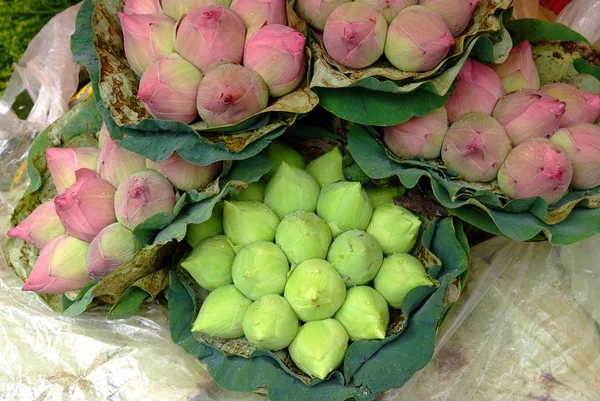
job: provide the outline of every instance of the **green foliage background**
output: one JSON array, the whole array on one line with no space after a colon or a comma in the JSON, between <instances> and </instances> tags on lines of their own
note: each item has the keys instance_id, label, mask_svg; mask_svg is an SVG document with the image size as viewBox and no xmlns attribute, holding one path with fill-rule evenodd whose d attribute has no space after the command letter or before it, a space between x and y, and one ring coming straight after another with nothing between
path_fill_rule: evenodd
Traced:
<instances>
[{"instance_id":1,"label":"green foliage background","mask_svg":"<svg viewBox=\"0 0 600 401\"><path fill-rule=\"evenodd\" d=\"M0 96L2 95L11 76L13 71L13 63L18 62L31 40L48 21L55 15L72 5L76 4L79 0L0 0Z\"/></svg>"}]
</instances>

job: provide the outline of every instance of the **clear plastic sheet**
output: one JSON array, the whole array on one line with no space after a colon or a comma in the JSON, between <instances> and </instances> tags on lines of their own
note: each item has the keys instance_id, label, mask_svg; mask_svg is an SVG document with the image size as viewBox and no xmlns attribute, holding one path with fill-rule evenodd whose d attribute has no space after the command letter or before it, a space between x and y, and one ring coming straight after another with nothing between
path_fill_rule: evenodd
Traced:
<instances>
[{"instance_id":1,"label":"clear plastic sheet","mask_svg":"<svg viewBox=\"0 0 600 401\"><path fill-rule=\"evenodd\" d=\"M597 46L600 46L600 1L596 0L574 0L566 6L557 17L557 21L570 27L584 36Z\"/></svg>"}]
</instances>

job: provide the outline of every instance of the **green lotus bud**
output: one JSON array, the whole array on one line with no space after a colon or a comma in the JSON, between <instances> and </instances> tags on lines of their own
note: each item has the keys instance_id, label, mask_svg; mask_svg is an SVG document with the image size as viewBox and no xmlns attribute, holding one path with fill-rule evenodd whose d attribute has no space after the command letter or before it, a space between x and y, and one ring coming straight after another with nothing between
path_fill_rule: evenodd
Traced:
<instances>
[{"instance_id":1,"label":"green lotus bud","mask_svg":"<svg viewBox=\"0 0 600 401\"><path fill-rule=\"evenodd\" d=\"M405 297L412 289L423 286L430 287L434 287L434 282L428 275L422 263L416 258L411 255L404 253L398 253L384 259L381 267L374 281L375 290L381 294L392 308L401 309Z\"/></svg>"},{"instance_id":2,"label":"green lotus bud","mask_svg":"<svg viewBox=\"0 0 600 401\"><path fill-rule=\"evenodd\" d=\"M306 166L306 163L300 154L289 146L280 142L276 141L270 144L267 149L266 155L274 164L270 171L263 177L267 181L271 179L279 168L282 162L285 161L288 165L297 167L303 170Z\"/></svg>"},{"instance_id":3,"label":"green lotus bud","mask_svg":"<svg viewBox=\"0 0 600 401\"><path fill-rule=\"evenodd\" d=\"M390 318L389 308L385 298L374 289L367 286L357 286L348 290L344 303L335 315L335 319L343 325L352 341L376 339L384 339Z\"/></svg>"},{"instance_id":4,"label":"green lotus bud","mask_svg":"<svg viewBox=\"0 0 600 401\"><path fill-rule=\"evenodd\" d=\"M247 189L236 190L236 192L230 195L230 199L234 201L257 201L261 202L264 200L265 188L266 183L262 180L252 183L248 184Z\"/></svg>"},{"instance_id":5,"label":"green lotus bud","mask_svg":"<svg viewBox=\"0 0 600 401\"><path fill-rule=\"evenodd\" d=\"M268 206L281 218L291 213L298 211L302 211L315 212L320 191L319 183L307 172L299 168L289 165L284 161L270 181L267 184L265 190L264 203Z\"/></svg>"},{"instance_id":6,"label":"green lotus bud","mask_svg":"<svg viewBox=\"0 0 600 401\"><path fill-rule=\"evenodd\" d=\"M275 232L280 221L276 214L267 206L263 203L256 201L248 201L234 202L224 201L223 225L225 234L236 246L243 246L256 241L273 241L275 238Z\"/></svg>"},{"instance_id":7,"label":"green lotus bud","mask_svg":"<svg viewBox=\"0 0 600 401\"><path fill-rule=\"evenodd\" d=\"M295 337L299 328L298 318L286 300L282 296L274 294L270 294L262 297L256 301L250 306L243 319L243 327L245 336L256 348L277 351L287 347Z\"/></svg>"},{"instance_id":8,"label":"green lotus bud","mask_svg":"<svg viewBox=\"0 0 600 401\"><path fill-rule=\"evenodd\" d=\"M288 261L284 253L278 246L271 242L262 241L258 241L250 244L241 249L233 261L232 272L233 281L237 288L248 298L255 300L267 294L281 294L284 290L289 270L289 266Z\"/></svg>"},{"instance_id":9,"label":"green lotus bud","mask_svg":"<svg viewBox=\"0 0 600 401\"><path fill-rule=\"evenodd\" d=\"M300 211L286 216L281 222L277 228L276 235L276 242L283 250L290 261L295 264L299 264L307 260L316 258L325 259L332 239L331 231L325 221L313 213Z\"/></svg>"},{"instance_id":10,"label":"green lotus bud","mask_svg":"<svg viewBox=\"0 0 600 401\"><path fill-rule=\"evenodd\" d=\"M373 215L366 232L375 238L380 245L384 254L389 255L399 252L409 252L415 245L418 237L421 221L412 213L403 207L392 203L387 203L375 208Z\"/></svg>"},{"instance_id":11,"label":"green lotus bud","mask_svg":"<svg viewBox=\"0 0 600 401\"><path fill-rule=\"evenodd\" d=\"M202 333L213 337L230 339L244 336L243 327L243 319L245 314L252 302L247 298L233 285L229 284L218 288L209 294L202 304L199 314L192 327L192 331Z\"/></svg>"},{"instance_id":12,"label":"green lotus bud","mask_svg":"<svg viewBox=\"0 0 600 401\"><path fill-rule=\"evenodd\" d=\"M311 174L322 187L335 182L344 180L343 167L342 169L343 161L343 156L341 150L337 147L327 153L310 162L306 168L307 172Z\"/></svg>"},{"instance_id":13,"label":"green lotus bud","mask_svg":"<svg viewBox=\"0 0 600 401\"><path fill-rule=\"evenodd\" d=\"M214 207L211 217L203 223L195 224L190 224L187 226L187 230L185 238L186 242L193 248L197 247L203 240L218 235L223 234L223 227L222 223L223 219L223 203L219 202Z\"/></svg>"},{"instance_id":14,"label":"green lotus bud","mask_svg":"<svg viewBox=\"0 0 600 401\"><path fill-rule=\"evenodd\" d=\"M221 235L206 239L201 242L181 264L182 267L189 272L192 277L203 287L211 291L233 282L232 277L232 264L236 255L226 237Z\"/></svg>"},{"instance_id":15,"label":"green lotus bud","mask_svg":"<svg viewBox=\"0 0 600 401\"><path fill-rule=\"evenodd\" d=\"M346 291L346 287L343 280L334 268L327 261L320 259L310 259L299 264L296 268L292 270L285 287L284 296L300 319L305 322L325 319L333 316L343 303L345 298Z\"/></svg>"},{"instance_id":16,"label":"green lotus bud","mask_svg":"<svg viewBox=\"0 0 600 401\"><path fill-rule=\"evenodd\" d=\"M345 281L347 287L366 284L375 278L383 260L383 254L380 246L372 236L363 231L357 230L352 230L340 234L333 242L329 250L327 257L328 262L335 268Z\"/></svg>"},{"instance_id":17,"label":"green lotus bud","mask_svg":"<svg viewBox=\"0 0 600 401\"><path fill-rule=\"evenodd\" d=\"M401 186L388 186L386 187L370 187L365 189L373 207L376 208L385 203L394 203L394 198L404 196L406 189Z\"/></svg>"},{"instance_id":18,"label":"green lotus bud","mask_svg":"<svg viewBox=\"0 0 600 401\"><path fill-rule=\"evenodd\" d=\"M323 188L319 197L317 207L317 214L327 222L331 230L334 238L342 232L354 229L365 230L369 224L373 212L373 208L369 199L361 184L357 182L352 182L341 181L327 185Z\"/></svg>"},{"instance_id":19,"label":"green lotus bud","mask_svg":"<svg viewBox=\"0 0 600 401\"><path fill-rule=\"evenodd\" d=\"M341 364L343 360L348 347L348 341L349 337L341 323L334 319L325 319L327 320L315 321L306 323L300 330L290 345L288 350L293 361L301 370L312 377L324 379Z\"/></svg>"}]
</instances>

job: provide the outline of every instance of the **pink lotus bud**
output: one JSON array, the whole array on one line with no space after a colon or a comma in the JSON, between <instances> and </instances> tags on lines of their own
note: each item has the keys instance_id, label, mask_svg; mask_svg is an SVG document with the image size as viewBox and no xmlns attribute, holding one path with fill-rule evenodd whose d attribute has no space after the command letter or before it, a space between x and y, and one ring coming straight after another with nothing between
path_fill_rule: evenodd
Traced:
<instances>
[{"instance_id":1,"label":"pink lotus bud","mask_svg":"<svg viewBox=\"0 0 600 401\"><path fill-rule=\"evenodd\" d=\"M245 67L233 64L222 64L210 70L200 84L197 99L197 108L202 119L210 126L228 125L237 123L265 108L268 103L268 90L266 84L257 73Z\"/></svg>"},{"instance_id":2,"label":"pink lotus bud","mask_svg":"<svg viewBox=\"0 0 600 401\"><path fill-rule=\"evenodd\" d=\"M368 5L382 15L385 19L388 24L390 24L397 14L404 9L409 6L416 5L418 2L418 0L355 0Z\"/></svg>"},{"instance_id":3,"label":"pink lotus bud","mask_svg":"<svg viewBox=\"0 0 600 401\"><path fill-rule=\"evenodd\" d=\"M562 83L557 83L544 86L541 91L566 103L566 110L560 121L559 127L568 127L580 123L594 123L600 114L600 96L577 88L571 85Z\"/></svg>"},{"instance_id":4,"label":"pink lotus bud","mask_svg":"<svg viewBox=\"0 0 600 401\"><path fill-rule=\"evenodd\" d=\"M312 27L322 32L323 30L327 19L332 12L341 5L353 1L351 0L296 0L295 9L298 15Z\"/></svg>"},{"instance_id":5,"label":"pink lotus bud","mask_svg":"<svg viewBox=\"0 0 600 401\"><path fill-rule=\"evenodd\" d=\"M433 11L423 6L410 6L400 12L389 26L385 47L385 54L389 61L398 69L409 72L422 72L431 70L439 64L446 56L454 44L454 39L442 17Z\"/></svg>"},{"instance_id":6,"label":"pink lotus bud","mask_svg":"<svg viewBox=\"0 0 600 401\"><path fill-rule=\"evenodd\" d=\"M241 17L248 31L247 40L253 36L263 25L271 25L275 24L286 25L287 21L286 0L234 0L231 4L231 9Z\"/></svg>"},{"instance_id":7,"label":"pink lotus bud","mask_svg":"<svg viewBox=\"0 0 600 401\"><path fill-rule=\"evenodd\" d=\"M141 76L152 63L157 60L166 57L175 52L173 36L175 25L174 21L166 16L159 14L137 15L128 15L119 11L118 16L121 22L123 33L125 54L133 71Z\"/></svg>"},{"instance_id":8,"label":"pink lotus bud","mask_svg":"<svg viewBox=\"0 0 600 401\"><path fill-rule=\"evenodd\" d=\"M161 13L159 2L158 0L125 0L123 10L125 14L133 15L156 14Z\"/></svg>"},{"instance_id":9,"label":"pink lotus bud","mask_svg":"<svg viewBox=\"0 0 600 401\"><path fill-rule=\"evenodd\" d=\"M106 226L116 221L114 206L115 187L98 176L93 170L81 169L76 172L77 180L69 189L54 200L56 211L68 234L84 241L89 242Z\"/></svg>"},{"instance_id":10,"label":"pink lotus bud","mask_svg":"<svg viewBox=\"0 0 600 401\"><path fill-rule=\"evenodd\" d=\"M510 197L518 199L525 198L541 197L550 205L562 198L567 191L573 174L572 166L563 149L544 138L534 138L519 145L510 152L498 174L498 184L501 190Z\"/></svg>"},{"instance_id":11,"label":"pink lotus bud","mask_svg":"<svg viewBox=\"0 0 600 401\"><path fill-rule=\"evenodd\" d=\"M185 123L190 123L197 117L196 102L197 90L203 75L198 69L176 54L174 54L166 58L155 61L142 76L138 93L138 97L142 102L147 111L154 117L158 119L179 121Z\"/></svg>"},{"instance_id":12,"label":"pink lotus bud","mask_svg":"<svg viewBox=\"0 0 600 401\"><path fill-rule=\"evenodd\" d=\"M356 2L351 2L340 6L329 15L323 33L323 41L328 54L337 62L349 68L364 68L370 66L382 56L386 40L387 24L384 18L368 5Z\"/></svg>"},{"instance_id":13,"label":"pink lotus bud","mask_svg":"<svg viewBox=\"0 0 600 401\"><path fill-rule=\"evenodd\" d=\"M501 98L494 109L492 116L498 120L504 127L513 145L516 146L529 139L539 137L548 138L555 132L566 109L565 103L549 95L542 92L530 90L521 90L509 93Z\"/></svg>"},{"instance_id":14,"label":"pink lotus bud","mask_svg":"<svg viewBox=\"0 0 600 401\"><path fill-rule=\"evenodd\" d=\"M146 159L137 154L122 148L117 145L118 141L108 138L105 143L99 154L97 170L101 178L107 181L116 188L127 177L136 172L146 170Z\"/></svg>"},{"instance_id":15,"label":"pink lotus bud","mask_svg":"<svg viewBox=\"0 0 600 401\"><path fill-rule=\"evenodd\" d=\"M43 248L23 288L23 291L31 291L39 293L47 293L56 294L79 289L85 286L92 279L87 275L86 264L86 256L89 245L88 243L67 235L63 235L52 240Z\"/></svg>"},{"instance_id":16,"label":"pink lotus bud","mask_svg":"<svg viewBox=\"0 0 600 401\"><path fill-rule=\"evenodd\" d=\"M80 169L96 169L99 150L95 148L85 147L77 148L46 148L46 154L47 166L52 178L55 188L59 194L63 193L69 187L74 184L76 180L76 176L75 172Z\"/></svg>"},{"instance_id":17,"label":"pink lotus bud","mask_svg":"<svg viewBox=\"0 0 600 401\"><path fill-rule=\"evenodd\" d=\"M469 24L474 10L480 2L479 0L420 0L419 4L432 10L439 14L444 20L453 36L456 37L463 33Z\"/></svg>"},{"instance_id":18,"label":"pink lotus bud","mask_svg":"<svg viewBox=\"0 0 600 401\"><path fill-rule=\"evenodd\" d=\"M65 230L56 212L54 202L50 201L41 204L35 209L18 225L8 231L7 236L20 239L39 249L41 249L49 242L55 238L65 234Z\"/></svg>"},{"instance_id":19,"label":"pink lotus bud","mask_svg":"<svg viewBox=\"0 0 600 401\"><path fill-rule=\"evenodd\" d=\"M119 223L113 223L102 230L98 234L91 242L87 254L87 270L89 275L95 278L101 278L120 267L125 262L133 258L135 251L133 233L128 229Z\"/></svg>"},{"instance_id":20,"label":"pink lotus bud","mask_svg":"<svg viewBox=\"0 0 600 401\"><path fill-rule=\"evenodd\" d=\"M114 200L114 204L117 220L124 226L131 230L147 219L157 214L162 213L172 214L176 201L175 190L169 181L163 176L157 172L153 171L144 171L133 174L121 183L117 189Z\"/></svg>"},{"instance_id":21,"label":"pink lotus bud","mask_svg":"<svg viewBox=\"0 0 600 401\"><path fill-rule=\"evenodd\" d=\"M158 172L163 175L165 175L160 164L149 159L146 159L146 169L148 170L152 170Z\"/></svg>"},{"instance_id":22,"label":"pink lotus bud","mask_svg":"<svg viewBox=\"0 0 600 401\"><path fill-rule=\"evenodd\" d=\"M503 64L490 65L501 78L505 91L510 92L522 89L527 89L540 90L540 81L537 69L533 59L531 43L526 40L512 49L507 59Z\"/></svg>"},{"instance_id":23,"label":"pink lotus bud","mask_svg":"<svg viewBox=\"0 0 600 401\"><path fill-rule=\"evenodd\" d=\"M491 115L498 100L504 93L501 81L497 74L489 67L481 63L468 59L458 76L458 81L456 89L451 95L445 107L448 113L448 118L451 123L455 121L462 116L471 113L479 113Z\"/></svg>"},{"instance_id":24,"label":"pink lotus bud","mask_svg":"<svg viewBox=\"0 0 600 401\"><path fill-rule=\"evenodd\" d=\"M392 153L401 158L406 159L417 157L421 157L427 160L431 160L439 158L443 141L448 129L448 120L445 108L439 108L422 117L415 117L402 124L390 127L383 128L383 139L386 144Z\"/></svg>"},{"instance_id":25,"label":"pink lotus bud","mask_svg":"<svg viewBox=\"0 0 600 401\"><path fill-rule=\"evenodd\" d=\"M550 140L562 148L566 153L572 164L573 172L571 187L582 190L594 188L600 185L600 127L589 123L582 123L568 127L560 129L553 134Z\"/></svg>"},{"instance_id":26,"label":"pink lotus bud","mask_svg":"<svg viewBox=\"0 0 600 401\"><path fill-rule=\"evenodd\" d=\"M284 25L266 25L257 32L247 44L244 55L244 66L258 73L266 84L269 90L269 95L273 97L280 97L293 91L300 84L306 69L306 63L304 51L305 37L299 32Z\"/></svg>"},{"instance_id":27,"label":"pink lotus bud","mask_svg":"<svg viewBox=\"0 0 600 401\"><path fill-rule=\"evenodd\" d=\"M173 153L170 157L158 163L162 171L167 178L176 188L184 191L197 190L202 189L220 173L222 164L221 162L216 162L206 166L202 166L194 164L184 159L178 153Z\"/></svg>"},{"instance_id":28,"label":"pink lotus bud","mask_svg":"<svg viewBox=\"0 0 600 401\"><path fill-rule=\"evenodd\" d=\"M212 5L219 5L225 7L229 7L231 3L231 0L159 0L164 14L175 20L179 20L182 15L190 13L193 10L200 7Z\"/></svg>"},{"instance_id":29,"label":"pink lotus bud","mask_svg":"<svg viewBox=\"0 0 600 401\"><path fill-rule=\"evenodd\" d=\"M511 144L506 132L499 122L485 114L474 113L462 117L449 128L444 141L441 154L444 164L450 169L456 171L465 181L474 181L487 182L495 179L500 167L511 150Z\"/></svg>"},{"instance_id":30,"label":"pink lotus bud","mask_svg":"<svg viewBox=\"0 0 600 401\"><path fill-rule=\"evenodd\" d=\"M179 21L176 28L176 35L175 44L179 54L198 68L206 72L206 68L222 60L237 63L242 62L246 34L246 30L243 20L234 12L229 9L219 6L205 6L193 10Z\"/></svg>"},{"instance_id":31,"label":"pink lotus bud","mask_svg":"<svg viewBox=\"0 0 600 401\"><path fill-rule=\"evenodd\" d=\"M110 135L104 122L103 122L100 130L97 134L98 144L98 149L102 149L106 143L107 141L111 139Z\"/></svg>"}]
</instances>

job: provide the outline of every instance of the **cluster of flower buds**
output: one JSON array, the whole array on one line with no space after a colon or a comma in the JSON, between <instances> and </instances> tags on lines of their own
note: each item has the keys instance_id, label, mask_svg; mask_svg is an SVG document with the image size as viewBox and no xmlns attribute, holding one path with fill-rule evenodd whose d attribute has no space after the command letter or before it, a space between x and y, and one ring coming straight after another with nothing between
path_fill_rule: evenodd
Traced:
<instances>
[{"instance_id":1,"label":"cluster of flower buds","mask_svg":"<svg viewBox=\"0 0 600 401\"><path fill-rule=\"evenodd\" d=\"M236 338L245 336L256 348L276 351L287 348L294 363L309 376L324 379L341 364L350 341L385 339L390 318L390 308L401 309L405 297L415 288L436 285L419 260L408 254L415 247L421 222L415 215L393 202L402 193L398 187L364 189L360 183L345 181L342 168L343 156L339 147L306 164L301 155L287 145L275 141L265 153L278 164L265 183L250 184L247 189L231 193L208 221L188 228L186 239L195 249L180 265L204 288L211 291L205 300L193 325L192 331L219 338Z\"/></svg>"},{"instance_id":2,"label":"cluster of flower buds","mask_svg":"<svg viewBox=\"0 0 600 401\"><path fill-rule=\"evenodd\" d=\"M305 36L287 25L286 0L160 0L125 0L123 12L117 13L122 24L125 54L133 71L141 77L138 97L146 109L154 118L190 123L200 117L210 127L236 124L267 108L269 99L284 96L297 88L306 73Z\"/></svg>"},{"instance_id":3,"label":"cluster of flower buds","mask_svg":"<svg viewBox=\"0 0 600 401\"><path fill-rule=\"evenodd\" d=\"M198 166L187 161L175 154L157 164L160 171L147 170L147 159L118 146L118 141L111 139L104 125L98 135L100 148L46 148L46 160L53 182L58 194L54 199L43 203L30 213L20 224L8 231L8 236L22 240L42 251L23 289L43 293L59 293L80 289L93 278L102 278L135 256L134 229L152 216L163 213L172 214L178 197L176 189L187 191L202 189L220 173L221 163L217 162L207 166Z\"/></svg>"},{"instance_id":4,"label":"cluster of flower buds","mask_svg":"<svg viewBox=\"0 0 600 401\"><path fill-rule=\"evenodd\" d=\"M392 153L400 159L421 158L427 160L442 159L445 166L466 181L489 182L497 179L499 188L511 198L525 198L540 197L552 204L564 196L569 187L578 190L587 190L600 185L600 159L597 155L600 127L593 125L600 115L600 96L564 83L550 84L540 88L540 81L530 43L525 41L513 48L504 64L488 65L468 59L457 78L457 84L444 109L439 109L421 117L415 117L404 123L382 129L382 139Z\"/></svg>"}]
</instances>

